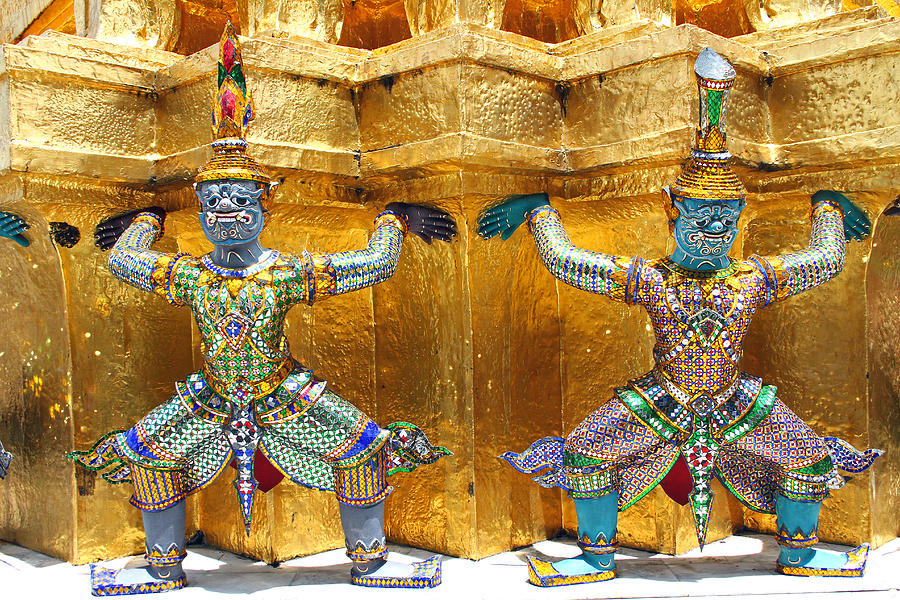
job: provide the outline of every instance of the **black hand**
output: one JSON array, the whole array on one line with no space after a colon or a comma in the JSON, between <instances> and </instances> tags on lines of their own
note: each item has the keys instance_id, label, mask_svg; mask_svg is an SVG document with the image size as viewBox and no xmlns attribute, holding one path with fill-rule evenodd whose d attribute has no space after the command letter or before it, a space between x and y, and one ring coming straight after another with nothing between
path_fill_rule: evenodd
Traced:
<instances>
[{"instance_id":1,"label":"black hand","mask_svg":"<svg viewBox=\"0 0 900 600\"><path fill-rule=\"evenodd\" d=\"M130 225L138 214L145 212L150 212L159 216L164 223L166 211L160 207L154 206L132 211L108 218L100 222L97 226L94 233L95 241L96 246L104 251L112 247L119 238Z\"/></svg>"},{"instance_id":2,"label":"black hand","mask_svg":"<svg viewBox=\"0 0 900 600\"><path fill-rule=\"evenodd\" d=\"M406 221L409 232L417 235L426 242L430 244L432 239L436 239L448 242L458 234L455 222L447 212L427 206L396 202L387 205L386 210L398 215Z\"/></svg>"},{"instance_id":3,"label":"black hand","mask_svg":"<svg viewBox=\"0 0 900 600\"><path fill-rule=\"evenodd\" d=\"M80 232L77 227L64 222L50 222L50 236L53 241L62 247L69 248L73 247L80 239Z\"/></svg>"}]
</instances>

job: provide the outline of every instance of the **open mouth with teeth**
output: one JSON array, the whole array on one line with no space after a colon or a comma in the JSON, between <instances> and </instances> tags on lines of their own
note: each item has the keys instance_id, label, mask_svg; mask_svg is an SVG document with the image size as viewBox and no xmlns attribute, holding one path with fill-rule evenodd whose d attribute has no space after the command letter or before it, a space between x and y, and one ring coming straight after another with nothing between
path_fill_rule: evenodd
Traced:
<instances>
[{"instance_id":1,"label":"open mouth with teeth","mask_svg":"<svg viewBox=\"0 0 900 600\"><path fill-rule=\"evenodd\" d=\"M220 224L226 226L236 222L248 225L252 223L253 217L249 212L245 210L240 211L222 212L207 212L205 216L207 224L210 227Z\"/></svg>"},{"instance_id":2,"label":"open mouth with teeth","mask_svg":"<svg viewBox=\"0 0 900 600\"><path fill-rule=\"evenodd\" d=\"M710 239L719 240L723 240L728 236L730 232L726 231L719 233L711 233L703 231L702 234L705 238Z\"/></svg>"}]
</instances>

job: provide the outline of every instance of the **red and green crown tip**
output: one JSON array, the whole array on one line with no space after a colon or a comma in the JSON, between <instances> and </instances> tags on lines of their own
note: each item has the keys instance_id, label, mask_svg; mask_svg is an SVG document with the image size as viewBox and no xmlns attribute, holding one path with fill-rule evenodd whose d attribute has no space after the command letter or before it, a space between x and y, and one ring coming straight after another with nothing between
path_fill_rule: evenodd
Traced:
<instances>
[{"instance_id":1,"label":"red and green crown tip","mask_svg":"<svg viewBox=\"0 0 900 600\"><path fill-rule=\"evenodd\" d=\"M246 85L242 70L242 62L240 52L240 46L233 28L229 22L224 32L220 45L220 55L218 67L218 85L220 88L228 76L235 82L242 92L246 94Z\"/></svg>"},{"instance_id":2,"label":"red and green crown tip","mask_svg":"<svg viewBox=\"0 0 900 600\"><path fill-rule=\"evenodd\" d=\"M216 104L214 111L214 134L217 138L230 137L244 137L245 130L254 116L251 97L246 85L242 69L241 44L230 21L226 26L220 39L219 51Z\"/></svg>"}]
</instances>

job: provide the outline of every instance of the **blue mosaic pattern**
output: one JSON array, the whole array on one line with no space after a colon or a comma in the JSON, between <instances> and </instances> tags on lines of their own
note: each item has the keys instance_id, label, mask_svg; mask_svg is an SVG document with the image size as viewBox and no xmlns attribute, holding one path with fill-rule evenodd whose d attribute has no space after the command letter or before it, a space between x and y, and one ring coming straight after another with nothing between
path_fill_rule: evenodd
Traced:
<instances>
[{"instance_id":1,"label":"blue mosaic pattern","mask_svg":"<svg viewBox=\"0 0 900 600\"><path fill-rule=\"evenodd\" d=\"M390 213L382 213L376 221L375 230L366 248L359 251L342 252L329 255L330 264L334 271L334 294L341 294L377 284L386 280L394 274L400 256L405 227L400 218Z\"/></svg>"}]
</instances>

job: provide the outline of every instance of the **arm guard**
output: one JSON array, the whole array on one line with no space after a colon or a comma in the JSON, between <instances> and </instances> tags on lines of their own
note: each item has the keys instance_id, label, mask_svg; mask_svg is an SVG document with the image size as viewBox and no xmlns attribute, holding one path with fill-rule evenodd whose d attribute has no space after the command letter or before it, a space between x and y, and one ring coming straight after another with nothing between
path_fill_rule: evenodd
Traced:
<instances>
[{"instance_id":1,"label":"arm guard","mask_svg":"<svg viewBox=\"0 0 900 600\"><path fill-rule=\"evenodd\" d=\"M569 239L560 221L558 212L550 206L541 206L529 215L528 224L534 238L541 260L550 272L560 280L569 285L585 291L601 294L615 300L633 304L637 302L637 290L645 280L643 263L640 259L615 256L586 250L574 246Z\"/></svg>"},{"instance_id":2,"label":"arm guard","mask_svg":"<svg viewBox=\"0 0 900 600\"><path fill-rule=\"evenodd\" d=\"M765 279L765 291L764 306L816 287L835 277L843 269L845 254L845 237L842 221L843 212L838 205L827 202L820 202L812 208L812 234L809 247L804 250L775 257L766 257L752 256L750 260Z\"/></svg>"},{"instance_id":3,"label":"arm guard","mask_svg":"<svg viewBox=\"0 0 900 600\"><path fill-rule=\"evenodd\" d=\"M120 280L139 289L155 293L164 297L173 305L181 306L187 304L187 298L183 297L182 290L173 276L173 272L179 260L188 256L184 254L168 254L150 250L150 246L162 236L161 222L158 216L152 213L140 213L115 244L110 253L108 264L111 273Z\"/></svg>"},{"instance_id":4,"label":"arm guard","mask_svg":"<svg viewBox=\"0 0 900 600\"><path fill-rule=\"evenodd\" d=\"M402 219L391 213L383 213L375 220L375 230L366 248L362 250L337 253L326 255L329 263L327 272L333 279L333 284L321 286L328 291L318 293L318 296L343 294L380 283L388 279L394 274L400 256L403 238L406 231L406 225Z\"/></svg>"}]
</instances>

